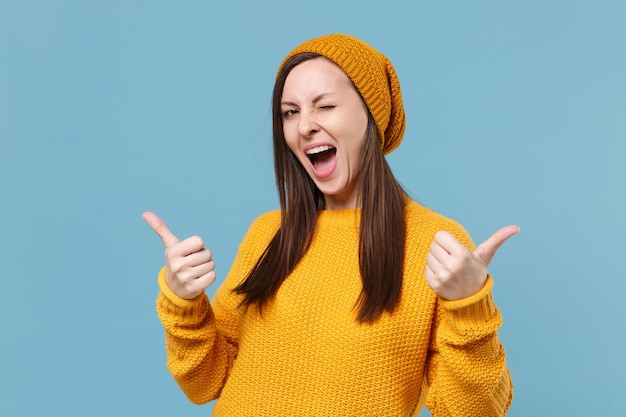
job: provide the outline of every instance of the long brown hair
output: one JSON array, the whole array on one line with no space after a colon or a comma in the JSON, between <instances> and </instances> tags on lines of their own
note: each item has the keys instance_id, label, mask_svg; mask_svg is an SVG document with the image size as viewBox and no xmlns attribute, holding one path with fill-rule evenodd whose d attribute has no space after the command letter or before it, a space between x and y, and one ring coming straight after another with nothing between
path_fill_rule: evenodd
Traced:
<instances>
[{"instance_id":1,"label":"long brown hair","mask_svg":"<svg viewBox=\"0 0 626 417\"><path fill-rule=\"evenodd\" d=\"M401 298L406 228L404 216L405 194L393 175L380 146L380 139L373 117L369 114L360 175L359 202L361 206L359 249L359 260L362 283L362 291L355 305L359 307L357 321L372 323L385 311L392 313ZM281 211L281 223L279 229L245 280L234 289L236 293L245 295L241 304L247 307L256 304L261 312L264 305L274 297L280 286L308 250L315 230L318 211L324 208L324 197L299 161L287 145L284 137L281 105L284 83L290 71L300 63L321 56L311 53L294 55L282 67L274 87L272 105L274 161L275 173Z\"/></svg>"}]
</instances>

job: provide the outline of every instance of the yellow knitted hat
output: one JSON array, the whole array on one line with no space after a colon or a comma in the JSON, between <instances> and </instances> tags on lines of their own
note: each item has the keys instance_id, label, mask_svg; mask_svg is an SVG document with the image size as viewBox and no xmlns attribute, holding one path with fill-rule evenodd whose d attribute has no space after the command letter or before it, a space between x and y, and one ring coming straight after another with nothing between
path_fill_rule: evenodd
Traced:
<instances>
[{"instance_id":1,"label":"yellow knitted hat","mask_svg":"<svg viewBox=\"0 0 626 417\"><path fill-rule=\"evenodd\" d=\"M375 121L380 136L382 150L386 155L397 148L402 140L406 124L400 86L397 75L390 61L382 54L371 46L360 40L344 34L329 34L309 40L298 46L287 55L279 67L278 73L287 60L295 55L302 53L315 53L325 57L339 66L349 77L362 97Z\"/></svg>"}]
</instances>

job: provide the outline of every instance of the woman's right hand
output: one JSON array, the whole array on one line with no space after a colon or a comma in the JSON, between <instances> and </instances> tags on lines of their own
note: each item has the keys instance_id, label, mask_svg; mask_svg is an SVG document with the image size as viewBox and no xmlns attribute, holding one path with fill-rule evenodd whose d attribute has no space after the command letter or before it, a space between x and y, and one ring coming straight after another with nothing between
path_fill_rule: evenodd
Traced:
<instances>
[{"instance_id":1,"label":"woman's right hand","mask_svg":"<svg viewBox=\"0 0 626 417\"><path fill-rule=\"evenodd\" d=\"M193 236L181 241L173 234L169 230L165 224L158 216L151 212L145 212L142 216L151 228L155 231L162 241L165 249L166 269L166 282L171 291L181 298L186 299L192 299L203 293L216 279L215 266L211 252L205 248L203 240L198 236Z\"/></svg>"}]
</instances>

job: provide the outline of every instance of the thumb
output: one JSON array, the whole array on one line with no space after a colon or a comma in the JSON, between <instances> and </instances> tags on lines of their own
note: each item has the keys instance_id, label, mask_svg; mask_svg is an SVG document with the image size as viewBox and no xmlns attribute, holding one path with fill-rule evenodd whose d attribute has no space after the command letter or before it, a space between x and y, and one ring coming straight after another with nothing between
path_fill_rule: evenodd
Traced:
<instances>
[{"instance_id":1,"label":"thumb","mask_svg":"<svg viewBox=\"0 0 626 417\"><path fill-rule=\"evenodd\" d=\"M142 214L143 219L147 222L149 226L153 229L162 240L163 244L166 249L178 243L179 239L173 234L169 230L163 221L155 214L151 212L147 211Z\"/></svg>"},{"instance_id":2,"label":"thumb","mask_svg":"<svg viewBox=\"0 0 626 417\"><path fill-rule=\"evenodd\" d=\"M476 256L487 266L490 264L496 252L505 241L520 231L520 226L510 225L498 230L485 241L477 247L475 249L473 253Z\"/></svg>"}]
</instances>

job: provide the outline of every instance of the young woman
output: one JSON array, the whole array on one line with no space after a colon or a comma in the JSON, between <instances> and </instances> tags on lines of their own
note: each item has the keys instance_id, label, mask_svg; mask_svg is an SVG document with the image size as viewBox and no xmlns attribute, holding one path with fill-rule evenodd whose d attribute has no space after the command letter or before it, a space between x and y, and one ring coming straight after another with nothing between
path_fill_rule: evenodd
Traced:
<instances>
[{"instance_id":1,"label":"young woman","mask_svg":"<svg viewBox=\"0 0 626 417\"><path fill-rule=\"evenodd\" d=\"M307 41L293 50L280 65L273 94L273 136L276 179L281 209L258 217L246 234L230 271L211 303L203 292L215 279L213 257L198 236L179 241L153 212L143 216L161 238L166 250L166 265L159 275L157 310L165 329L169 370L191 401L202 404L217 398L213 416L416 416L425 404L434 416L504 416L512 400L512 385L503 350L496 334L502 319L493 301L487 267L499 246L520 229L516 226L506 226L476 248L461 225L409 199L393 176L384 156L400 144L406 126L400 88L394 68L385 56L360 40L344 35L327 35Z\"/></svg>"}]
</instances>

